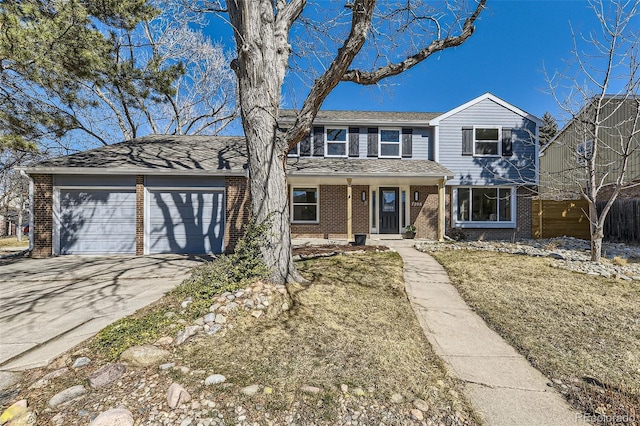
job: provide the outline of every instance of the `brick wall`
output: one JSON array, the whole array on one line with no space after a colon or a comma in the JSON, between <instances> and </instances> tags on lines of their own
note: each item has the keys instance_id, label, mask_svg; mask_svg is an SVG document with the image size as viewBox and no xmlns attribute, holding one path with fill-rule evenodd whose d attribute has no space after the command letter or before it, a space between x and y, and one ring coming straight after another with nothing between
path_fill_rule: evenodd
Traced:
<instances>
[{"instance_id":1,"label":"brick wall","mask_svg":"<svg viewBox=\"0 0 640 426\"><path fill-rule=\"evenodd\" d=\"M479 229L464 228L462 231L466 239L473 240L512 240L528 238L532 238L532 206L531 199L533 192L525 187L519 187L516 192L517 201L516 202L516 228ZM451 235L451 222L447 222L447 235ZM451 189L450 187L447 189L450 194Z\"/></svg>"},{"instance_id":2,"label":"brick wall","mask_svg":"<svg viewBox=\"0 0 640 426\"><path fill-rule=\"evenodd\" d=\"M243 225L249 220L250 204L250 194L246 177L233 177L225 177L226 199L225 245L225 250L229 252L233 251L237 242L243 235Z\"/></svg>"},{"instance_id":3,"label":"brick wall","mask_svg":"<svg viewBox=\"0 0 640 426\"><path fill-rule=\"evenodd\" d=\"M438 223L438 186L411 186L408 196L408 203L410 207L410 223L416 226L416 238L437 239ZM449 206L450 194L450 188L447 188L445 199L445 218L447 225L450 221L450 210ZM419 198L416 204L414 197L415 190L419 192Z\"/></svg>"},{"instance_id":4,"label":"brick wall","mask_svg":"<svg viewBox=\"0 0 640 426\"><path fill-rule=\"evenodd\" d=\"M53 252L53 176L49 174L35 174L31 176L34 182L33 217L33 249L31 253L31 257L38 258L51 256Z\"/></svg>"},{"instance_id":5,"label":"brick wall","mask_svg":"<svg viewBox=\"0 0 640 426\"><path fill-rule=\"evenodd\" d=\"M144 255L144 175L137 175L136 178L136 255Z\"/></svg>"},{"instance_id":6,"label":"brick wall","mask_svg":"<svg viewBox=\"0 0 640 426\"><path fill-rule=\"evenodd\" d=\"M292 238L338 238L343 239L347 237L347 185L319 185L319 224L291 224ZM354 234L369 234L369 187L365 185L352 185L352 230ZM362 191L366 191L367 201L362 201Z\"/></svg>"}]
</instances>

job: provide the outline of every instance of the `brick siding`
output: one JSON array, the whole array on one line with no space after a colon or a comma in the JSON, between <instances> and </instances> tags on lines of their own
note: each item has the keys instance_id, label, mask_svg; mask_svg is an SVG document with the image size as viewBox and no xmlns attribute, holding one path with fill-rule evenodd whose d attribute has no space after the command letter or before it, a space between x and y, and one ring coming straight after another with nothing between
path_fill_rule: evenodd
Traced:
<instances>
[{"instance_id":1,"label":"brick siding","mask_svg":"<svg viewBox=\"0 0 640 426\"><path fill-rule=\"evenodd\" d=\"M244 232L243 225L249 220L250 204L250 194L246 177L225 177L226 201L225 243L224 241L225 251L229 252L233 251L238 240L242 237Z\"/></svg>"},{"instance_id":2,"label":"brick siding","mask_svg":"<svg viewBox=\"0 0 640 426\"><path fill-rule=\"evenodd\" d=\"M144 185L144 175L137 175L136 178L136 255L144 255L144 194L145 190Z\"/></svg>"},{"instance_id":3,"label":"brick siding","mask_svg":"<svg viewBox=\"0 0 640 426\"><path fill-rule=\"evenodd\" d=\"M408 196L408 203L410 207L410 223L416 226L416 238L437 239L438 223L438 186L411 186ZM448 208L450 197L450 190L448 190L445 196L445 217L446 223L450 223L450 209ZM417 190L419 194L419 198L417 202L414 199L414 194Z\"/></svg>"},{"instance_id":4,"label":"brick siding","mask_svg":"<svg viewBox=\"0 0 640 426\"><path fill-rule=\"evenodd\" d=\"M35 174L31 176L34 182L33 213L33 249L31 253L31 257L38 258L47 257L53 255L53 176L49 174Z\"/></svg>"},{"instance_id":5,"label":"brick siding","mask_svg":"<svg viewBox=\"0 0 640 426\"><path fill-rule=\"evenodd\" d=\"M342 239L347 238L347 185L319 185L319 224L291 224L292 238L309 238ZM352 230L354 234L369 234L369 187L365 185L352 185L352 192ZM361 196L362 190L367 192L367 200L363 202Z\"/></svg>"}]
</instances>

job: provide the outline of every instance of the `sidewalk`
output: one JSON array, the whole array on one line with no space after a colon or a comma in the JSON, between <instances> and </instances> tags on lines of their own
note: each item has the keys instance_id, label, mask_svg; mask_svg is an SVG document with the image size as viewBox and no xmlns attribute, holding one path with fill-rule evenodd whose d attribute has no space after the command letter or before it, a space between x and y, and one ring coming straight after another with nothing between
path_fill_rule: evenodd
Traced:
<instances>
[{"instance_id":1,"label":"sidewalk","mask_svg":"<svg viewBox=\"0 0 640 426\"><path fill-rule=\"evenodd\" d=\"M579 413L571 408L556 391L547 385L548 379L535 369L496 333L488 328L484 321L468 307L451 284L445 271L432 257L411 247L405 242L389 241L387 245L397 250L404 260L406 290L421 325L436 354L443 359L452 374L465 382L466 395L489 426L509 426L516 425L539 426L555 426L584 424Z\"/></svg>"}]
</instances>

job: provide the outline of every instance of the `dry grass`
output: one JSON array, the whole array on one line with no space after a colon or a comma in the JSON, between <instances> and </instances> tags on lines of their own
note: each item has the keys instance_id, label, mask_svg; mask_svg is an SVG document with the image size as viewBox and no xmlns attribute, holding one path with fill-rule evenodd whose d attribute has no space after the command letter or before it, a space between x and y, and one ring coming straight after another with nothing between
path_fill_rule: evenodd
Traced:
<instances>
[{"instance_id":1,"label":"dry grass","mask_svg":"<svg viewBox=\"0 0 640 426\"><path fill-rule=\"evenodd\" d=\"M356 399L356 405L387 404L392 393L401 393L408 400L401 408L408 413L411 401L416 398L425 399L438 412L458 412L471 423L476 422L466 403L456 396L460 391L458 383L446 375L442 364L429 347L407 299L402 278L402 261L396 253L377 253L366 255L339 256L300 263L303 274L314 282L308 287L296 286L290 290L296 306L289 314L263 322L259 327L240 324L223 337L196 346L184 355L199 367L224 374L234 385L219 392L237 396L239 388L255 383L274 388L274 395L257 398L267 411L283 411L302 403L305 418L302 423L311 424L335 421L338 412L341 384L364 389L367 395ZM300 389L303 384L323 388L319 395L312 396L301 394Z\"/></svg>"},{"instance_id":2,"label":"dry grass","mask_svg":"<svg viewBox=\"0 0 640 426\"><path fill-rule=\"evenodd\" d=\"M497 253L465 251L431 253L447 270L451 279L467 302L500 334L528 358L530 362L549 377L562 380L565 384L558 387L577 406L587 411L614 414L640 415L640 285L636 282L621 281L580 274L552 267L550 260Z\"/></svg>"},{"instance_id":3,"label":"dry grass","mask_svg":"<svg viewBox=\"0 0 640 426\"><path fill-rule=\"evenodd\" d=\"M0 248L15 247L23 248L27 248L29 245L29 237L27 236L23 236L23 238L21 242L17 242L17 237L13 236L15 237L4 237L0 238Z\"/></svg>"}]
</instances>

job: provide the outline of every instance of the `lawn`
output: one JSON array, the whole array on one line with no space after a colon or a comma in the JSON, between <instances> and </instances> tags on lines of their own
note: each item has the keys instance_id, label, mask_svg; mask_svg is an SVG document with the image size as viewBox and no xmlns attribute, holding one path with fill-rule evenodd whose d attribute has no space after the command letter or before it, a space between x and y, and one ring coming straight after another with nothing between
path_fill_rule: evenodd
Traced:
<instances>
[{"instance_id":1,"label":"lawn","mask_svg":"<svg viewBox=\"0 0 640 426\"><path fill-rule=\"evenodd\" d=\"M11 237L4 237L0 238L0 249L11 247L11 248L16 247L27 248L29 245L29 239L28 235L23 236L21 243L17 241L17 237L13 236Z\"/></svg>"},{"instance_id":2,"label":"lawn","mask_svg":"<svg viewBox=\"0 0 640 426\"><path fill-rule=\"evenodd\" d=\"M186 416L211 417L227 424L274 424L329 425L346 423L401 425L416 423L415 414L436 424L459 425L476 425L478 420L463 395L462 383L448 375L441 360L434 354L419 325L404 291L402 260L396 252L374 252L320 258L297 263L301 271L311 282L310 286L293 285L288 288L294 303L290 311L269 311L257 320L244 310L229 316L224 331L210 336L202 333L181 346L171 346L171 360L177 368L159 371L157 367L142 369L129 368L118 382L104 388L96 389L64 409L64 425L87 424L87 417L111 406L124 405L143 424L152 424L161 418L178 420ZM86 382L87 373L112 360L127 346L155 341L159 336L174 336L183 324L192 322L197 316L181 307L182 296L179 288L151 306L109 327L62 358L47 370L35 370L27 374L15 399L26 398L44 424L56 414L56 410L46 409L46 403L53 394L70 386ZM172 382L180 382L203 407L171 411L166 408L166 390ZM80 354L92 359L88 368L73 369L41 389L29 389L30 384L52 369L71 364ZM214 373L225 375L227 382L213 387L202 384L205 376ZM240 391L249 385L259 385L259 392L251 397ZM416 399L424 400L429 409L419 412L413 404ZM191 306L210 306L195 299ZM272 299L275 306L285 299Z\"/></svg>"},{"instance_id":3,"label":"lawn","mask_svg":"<svg viewBox=\"0 0 640 426\"><path fill-rule=\"evenodd\" d=\"M637 422L640 412L640 285L636 282L609 279L581 274L553 267L548 259L480 251L459 250L430 253L446 268L451 280L467 303L477 311L491 327L523 354L537 368L554 381L555 386L578 408L595 415L608 416L634 416Z\"/></svg>"}]
</instances>

